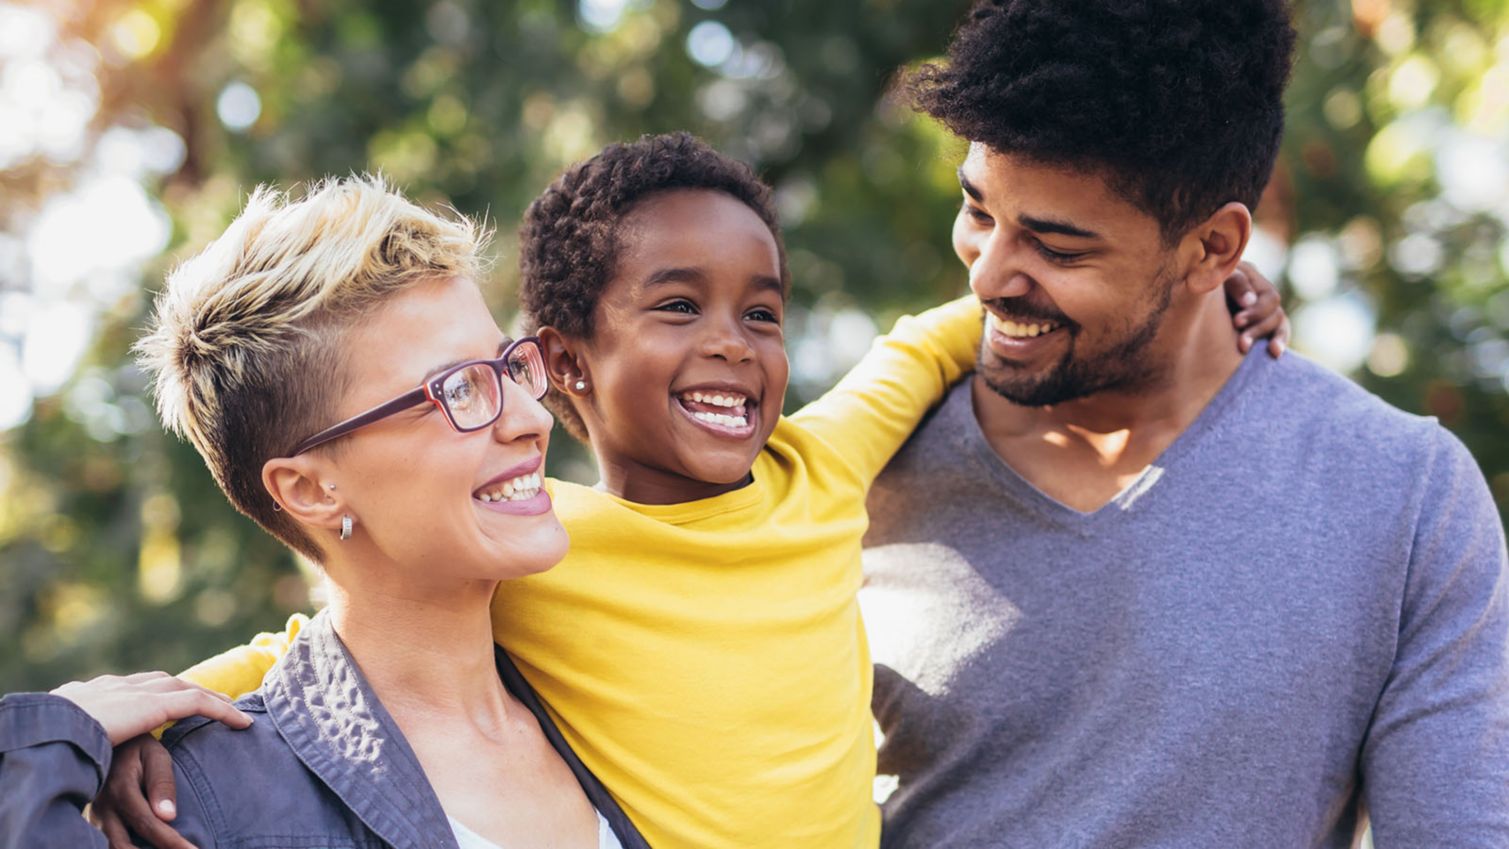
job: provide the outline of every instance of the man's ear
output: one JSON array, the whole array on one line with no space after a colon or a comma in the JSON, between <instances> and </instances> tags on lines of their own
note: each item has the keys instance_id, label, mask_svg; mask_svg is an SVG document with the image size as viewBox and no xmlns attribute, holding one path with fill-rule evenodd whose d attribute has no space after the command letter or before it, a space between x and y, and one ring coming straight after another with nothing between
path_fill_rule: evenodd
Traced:
<instances>
[{"instance_id":1,"label":"man's ear","mask_svg":"<svg viewBox=\"0 0 1509 849\"><path fill-rule=\"evenodd\" d=\"M591 379L586 361L579 355L579 343L570 339L553 327L543 326L536 333L543 349L546 370L554 387L569 396L583 396L591 392Z\"/></svg>"},{"instance_id":2,"label":"man's ear","mask_svg":"<svg viewBox=\"0 0 1509 849\"><path fill-rule=\"evenodd\" d=\"M1202 294L1221 288L1236 268L1250 239L1253 226L1251 212L1245 205L1237 202L1228 202L1196 227L1187 238L1193 239L1194 263L1186 280L1195 292Z\"/></svg>"},{"instance_id":3,"label":"man's ear","mask_svg":"<svg viewBox=\"0 0 1509 849\"><path fill-rule=\"evenodd\" d=\"M349 511L344 495L331 483L326 482L331 476L327 463L317 457L306 454L291 458L274 458L265 462L262 471L262 480L265 488L281 510L302 524L334 530L340 529L342 516Z\"/></svg>"}]
</instances>

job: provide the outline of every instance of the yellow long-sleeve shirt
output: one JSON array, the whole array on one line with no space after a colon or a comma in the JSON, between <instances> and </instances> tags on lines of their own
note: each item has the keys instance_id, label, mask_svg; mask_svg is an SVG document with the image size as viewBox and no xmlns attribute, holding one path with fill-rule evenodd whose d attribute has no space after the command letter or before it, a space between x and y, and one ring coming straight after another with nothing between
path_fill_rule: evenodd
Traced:
<instances>
[{"instance_id":1,"label":"yellow long-sleeve shirt","mask_svg":"<svg viewBox=\"0 0 1509 849\"><path fill-rule=\"evenodd\" d=\"M783 418L754 464L752 484L715 497L677 505L641 505L572 483L550 482L555 508L572 539L569 555L551 571L500 585L492 607L494 631L546 704L570 744L656 848L872 849L878 844L879 814L871 800L875 761L870 705L872 669L856 597L861 581L860 543L867 524L864 503L868 486L926 413L973 364L980 340L981 310L971 296L900 322L837 387L790 418ZM197 666L185 675L212 689L233 694L253 690L292 634L267 636Z\"/></svg>"}]
</instances>

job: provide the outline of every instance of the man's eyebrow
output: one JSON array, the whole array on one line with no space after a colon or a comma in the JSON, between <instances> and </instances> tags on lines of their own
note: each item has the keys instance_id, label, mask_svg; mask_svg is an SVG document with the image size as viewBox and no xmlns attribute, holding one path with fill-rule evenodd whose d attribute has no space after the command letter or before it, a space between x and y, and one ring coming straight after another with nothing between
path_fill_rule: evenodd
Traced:
<instances>
[{"instance_id":1,"label":"man's eyebrow","mask_svg":"<svg viewBox=\"0 0 1509 849\"><path fill-rule=\"evenodd\" d=\"M453 360L437 366L428 371L425 376L423 382L426 383L441 373L453 367L472 360L469 358ZM496 349L494 358L500 357L504 351L515 340L505 335L503 339Z\"/></svg>"},{"instance_id":2,"label":"man's eyebrow","mask_svg":"<svg viewBox=\"0 0 1509 849\"><path fill-rule=\"evenodd\" d=\"M1035 232L1054 234L1086 239L1101 239L1099 234L1059 219L1050 219L1024 215L1019 217L1019 222L1022 227ZM965 175L962 164L957 170L958 179L964 192L977 202L984 202L983 194Z\"/></svg>"},{"instance_id":3,"label":"man's eyebrow","mask_svg":"<svg viewBox=\"0 0 1509 849\"><path fill-rule=\"evenodd\" d=\"M964 192L977 202L984 202L983 195L978 188L973 185L965 175L962 164L957 170L958 179Z\"/></svg>"},{"instance_id":4,"label":"man's eyebrow","mask_svg":"<svg viewBox=\"0 0 1509 849\"><path fill-rule=\"evenodd\" d=\"M1018 219L1021 226L1036 233L1049 233L1085 239L1097 239L1101 238L1099 234L1082 228L1063 220L1039 218L1034 216L1021 215Z\"/></svg>"}]
</instances>

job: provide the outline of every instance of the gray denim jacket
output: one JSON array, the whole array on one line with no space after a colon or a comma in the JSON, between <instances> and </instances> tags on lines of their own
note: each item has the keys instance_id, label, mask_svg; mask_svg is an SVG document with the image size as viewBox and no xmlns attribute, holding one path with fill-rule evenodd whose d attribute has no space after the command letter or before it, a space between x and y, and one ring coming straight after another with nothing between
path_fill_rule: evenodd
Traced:
<instances>
[{"instance_id":1,"label":"gray denim jacket","mask_svg":"<svg viewBox=\"0 0 1509 849\"><path fill-rule=\"evenodd\" d=\"M369 687L324 614L315 617L256 691L236 703L256 720L250 728L238 731L200 717L180 722L162 740L172 754L178 784L176 829L202 849L457 849L448 819L408 743ZM83 805L98 792L110 763L110 746L99 724L67 700L45 694L17 694L0 699L0 849L54 847L107 847L107 840L78 815ZM496 653L498 674L508 690L534 713L545 734L577 778L591 803L602 813L626 849L647 849L647 844L611 796L573 753L511 660L500 648Z\"/></svg>"}]
</instances>

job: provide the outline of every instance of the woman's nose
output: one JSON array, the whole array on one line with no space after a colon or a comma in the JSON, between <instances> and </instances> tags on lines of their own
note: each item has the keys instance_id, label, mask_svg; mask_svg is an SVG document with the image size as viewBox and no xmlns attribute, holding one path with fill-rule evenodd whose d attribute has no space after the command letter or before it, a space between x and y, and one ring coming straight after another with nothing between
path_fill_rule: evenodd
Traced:
<instances>
[{"instance_id":1,"label":"woman's nose","mask_svg":"<svg viewBox=\"0 0 1509 849\"><path fill-rule=\"evenodd\" d=\"M553 420L548 410L523 387L506 378L503 381L502 411L493 427L495 438L502 442L537 439L550 431Z\"/></svg>"}]
</instances>

